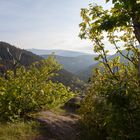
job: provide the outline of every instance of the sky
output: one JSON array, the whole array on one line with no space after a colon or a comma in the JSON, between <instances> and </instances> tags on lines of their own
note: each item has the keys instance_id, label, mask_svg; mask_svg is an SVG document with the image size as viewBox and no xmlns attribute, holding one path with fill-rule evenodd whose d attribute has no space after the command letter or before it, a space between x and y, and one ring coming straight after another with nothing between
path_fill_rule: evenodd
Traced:
<instances>
[{"instance_id":1,"label":"sky","mask_svg":"<svg viewBox=\"0 0 140 140\"><path fill-rule=\"evenodd\" d=\"M112 5L110 4L105 4L105 0L0 0L0 40L11 44L24 49L29 49L33 48L38 49L43 49L47 50L56 49L68 50L79 51L89 53L93 53L92 43L87 40L82 40L78 37L79 31L79 25L81 21L80 13L80 9L88 7L88 4L92 3L96 3L101 5L107 9Z\"/></svg>"}]
</instances>

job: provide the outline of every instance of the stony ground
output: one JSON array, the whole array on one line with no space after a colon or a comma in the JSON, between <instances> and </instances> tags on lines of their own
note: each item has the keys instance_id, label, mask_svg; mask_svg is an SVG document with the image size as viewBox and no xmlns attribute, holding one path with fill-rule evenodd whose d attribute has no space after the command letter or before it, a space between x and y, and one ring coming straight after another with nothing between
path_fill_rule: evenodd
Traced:
<instances>
[{"instance_id":1,"label":"stony ground","mask_svg":"<svg viewBox=\"0 0 140 140\"><path fill-rule=\"evenodd\" d=\"M37 120L43 124L44 126L45 124L45 130L47 134L47 137L43 137L43 136L37 138L34 140L78 140L79 138L78 121L79 117L76 115L69 113L65 113L61 114L59 113L55 113L51 111L44 111L39 113L39 116L37 116Z\"/></svg>"}]
</instances>

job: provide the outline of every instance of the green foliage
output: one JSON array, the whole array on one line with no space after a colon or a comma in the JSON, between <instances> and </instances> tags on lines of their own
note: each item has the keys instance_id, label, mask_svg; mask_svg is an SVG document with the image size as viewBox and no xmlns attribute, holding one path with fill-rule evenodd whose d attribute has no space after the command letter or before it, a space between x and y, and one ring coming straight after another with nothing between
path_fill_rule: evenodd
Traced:
<instances>
[{"instance_id":1,"label":"green foliage","mask_svg":"<svg viewBox=\"0 0 140 140\"><path fill-rule=\"evenodd\" d=\"M140 111L140 89L137 74L137 72L135 68L131 66L127 66L127 67L123 64L117 64L118 66L119 71L116 72L117 79L112 75L110 75L109 71L103 66L102 65L101 70L96 68L95 72L94 77L92 81L92 84L84 101L80 110L81 116L81 121L87 138L90 139L99 139L103 140L106 139L104 138L113 140L118 139L116 140L123 139L139 139L140 137L139 133L140 129L140 117L139 119ZM115 64L115 60L113 60L113 61ZM112 64L112 69L114 68Z\"/></svg>"},{"instance_id":2,"label":"green foliage","mask_svg":"<svg viewBox=\"0 0 140 140\"><path fill-rule=\"evenodd\" d=\"M16 70L16 78L13 71L9 70L6 74L6 78L0 77L0 112L2 115L0 116L0 120L7 120L14 121L15 119L22 118L32 111L36 111L40 109L53 107L63 103L73 95L74 94L69 91L70 90L60 83L54 83L49 79L55 76L55 72L59 70L60 66L57 62L53 57L49 57L47 60L43 60L35 63L28 68L22 67Z\"/></svg>"},{"instance_id":3,"label":"green foliage","mask_svg":"<svg viewBox=\"0 0 140 140\"><path fill-rule=\"evenodd\" d=\"M140 68L140 50L137 45L140 40L140 24L139 20L140 14L139 5L138 1L134 0L113 0L114 7L109 10L105 10L100 6L90 4L88 9L82 9L81 14L83 21L80 25L81 30L80 37L85 39L89 39L92 41L94 48L94 52L98 54L96 58L101 64L100 68L95 69L87 95L80 109L81 119L81 123L83 127L84 136L83 137L84 139L111 140L130 140L140 139L140 117ZM105 39L107 39L111 47L113 46L116 48L116 52L128 60L128 63L126 64L120 62L119 57L112 60L108 60L108 54L109 50L106 50ZM122 53L121 49L125 49L126 54Z\"/></svg>"},{"instance_id":4,"label":"green foliage","mask_svg":"<svg viewBox=\"0 0 140 140\"><path fill-rule=\"evenodd\" d=\"M90 27L89 28L91 32L89 32L90 37L95 35L93 34L96 33L96 35L95 37L103 31L117 31L124 30L130 28L132 28L138 41L140 42L140 36L139 38L140 32L140 4L139 0L107 0L107 2L110 1L112 1L114 5L113 6L111 9L112 10L105 10L100 6L90 4L90 8L88 9L82 9L81 15L83 19L84 22L79 25L83 28L83 30L85 31L84 28ZM81 35L84 36L86 35L86 32L84 32Z\"/></svg>"}]
</instances>

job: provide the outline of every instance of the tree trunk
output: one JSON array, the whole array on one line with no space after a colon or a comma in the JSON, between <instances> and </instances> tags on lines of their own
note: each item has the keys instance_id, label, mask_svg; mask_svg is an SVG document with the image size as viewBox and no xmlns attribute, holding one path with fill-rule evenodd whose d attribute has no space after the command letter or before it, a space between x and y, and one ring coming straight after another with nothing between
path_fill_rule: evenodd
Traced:
<instances>
[{"instance_id":1,"label":"tree trunk","mask_svg":"<svg viewBox=\"0 0 140 140\"><path fill-rule=\"evenodd\" d=\"M136 18L132 18L134 27L134 33L140 45L140 22L138 22L138 18L134 17ZM139 52L138 59L138 71L139 85L140 83L140 54Z\"/></svg>"},{"instance_id":2,"label":"tree trunk","mask_svg":"<svg viewBox=\"0 0 140 140\"><path fill-rule=\"evenodd\" d=\"M134 31L134 33L140 45L140 23L135 19L133 19Z\"/></svg>"}]
</instances>

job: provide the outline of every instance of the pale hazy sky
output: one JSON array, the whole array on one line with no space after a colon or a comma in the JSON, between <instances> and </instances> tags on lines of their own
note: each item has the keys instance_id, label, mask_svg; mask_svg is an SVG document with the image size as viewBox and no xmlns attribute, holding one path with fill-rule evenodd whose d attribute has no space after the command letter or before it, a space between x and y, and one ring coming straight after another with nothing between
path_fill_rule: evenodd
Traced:
<instances>
[{"instance_id":1,"label":"pale hazy sky","mask_svg":"<svg viewBox=\"0 0 140 140\"><path fill-rule=\"evenodd\" d=\"M78 36L79 32L79 24L81 21L80 13L80 9L83 8L88 7L88 4L94 2L98 4L102 5L106 8L110 7L110 4L105 4L105 0L0 0L0 40L5 41L14 45L21 48L27 49L31 48L46 49L57 49L72 50L86 52L91 52L92 48L90 42L86 41L80 40Z\"/></svg>"}]
</instances>

